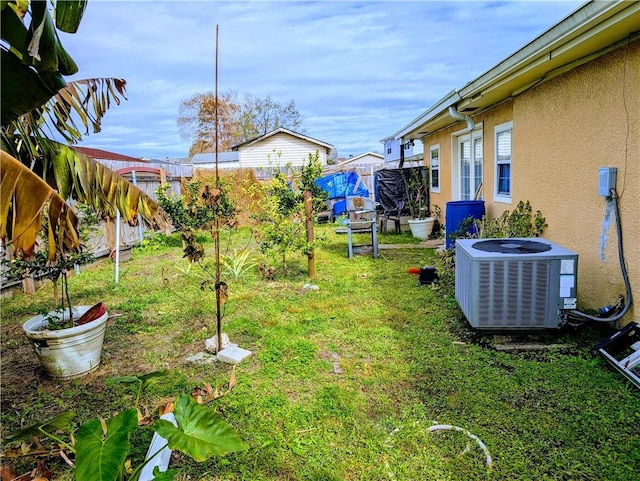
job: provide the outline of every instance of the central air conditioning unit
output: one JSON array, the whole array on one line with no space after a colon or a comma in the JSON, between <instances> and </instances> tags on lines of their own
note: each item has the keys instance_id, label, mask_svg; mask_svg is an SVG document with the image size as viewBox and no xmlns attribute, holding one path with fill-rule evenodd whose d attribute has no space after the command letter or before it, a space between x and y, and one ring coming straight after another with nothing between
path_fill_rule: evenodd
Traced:
<instances>
[{"instance_id":1,"label":"central air conditioning unit","mask_svg":"<svg viewBox=\"0 0 640 481\"><path fill-rule=\"evenodd\" d=\"M557 329L564 324L563 309L576 309L578 254L542 238L503 238L498 239L456 239L455 244L455 297L471 326L483 330L530 330Z\"/></svg>"}]
</instances>

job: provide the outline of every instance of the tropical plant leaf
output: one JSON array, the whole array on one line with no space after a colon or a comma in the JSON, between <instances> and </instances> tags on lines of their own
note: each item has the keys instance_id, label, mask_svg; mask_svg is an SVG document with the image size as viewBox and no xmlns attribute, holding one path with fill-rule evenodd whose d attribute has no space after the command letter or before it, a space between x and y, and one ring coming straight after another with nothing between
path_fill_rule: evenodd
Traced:
<instances>
[{"instance_id":1,"label":"tropical plant leaf","mask_svg":"<svg viewBox=\"0 0 640 481\"><path fill-rule=\"evenodd\" d=\"M7 135L17 132L22 138L47 139L50 131L57 130L68 143L76 143L89 133L90 127L93 133L100 132L102 119L113 102L118 106L122 99L126 99L126 81L118 78L94 78L77 80L66 83L62 78L57 82L41 73L37 74L27 68L27 72L21 72L23 65L14 66L16 56L3 52L3 73L5 69L5 63L13 68L9 72L13 77L6 78L4 73L2 78L3 100L2 124ZM4 93L5 88L9 92L18 95L17 99L7 97ZM35 92L22 92L26 82ZM24 97L24 103L16 102ZM4 109L12 109L5 114ZM35 99L34 93L39 94Z\"/></svg>"},{"instance_id":2,"label":"tropical plant leaf","mask_svg":"<svg viewBox=\"0 0 640 481\"><path fill-rule=\"evenodd\" d=\"M27 51L28 55L23 57L23 63L32 64L39 70L58 71L58 63L56 49L57 37L54 23L49 13L46 2L40 1L31 1L31 21L28 32L27 38L28 46Z\"/></svg>"},{"instance_id":3,"label":"tropical plant leaf","mask_svg":"<svg viewBox=\"0 0 640 481\"><path fill-rule=\"evenodd\" d=\"M138 428L138 414L136 409L130 409L116 415L107 422L105 430L99 418L87 422L78 430L76 444L76 458L75 479L82 481L113 481L120 478L124 464L130 450L130 434Z\"/></svg>"},{"instance_id":4,"label":"tropical plant leaf","mask_svg":"<svg viewBox=\"0 0 640 481\"><path fill-rule=\"evenodd\" d=\"M45 212L48 216L49 236L55 249L50 250L49 255L50 260L55 260L56 250L80 250L80 242L77 226L78 220L76 215L60 196L45 182L16 159L2 150L0 157L0 236L5 244L12 244L15 252L21 253L28 258L33 254L38 233L42 227L41 217Z\"/></svg>"},{"instance_id":5,"label":"tropical plant leaf","mask_svg":"<svg viewBox=\"0 0 640 481\"><path fill-rule=\"evenodd\" d=\"M168 374L168 370L163 370L161 371L154 371L149 373L143 374L124 376L117 376L111 377L106 380L106 384L109 385L121 383L127 384L136 383L141 383L144 389L150 382L150 381L160 377L164 377Z\"/></svg>"},{"instance_id":6,"label":"tropical plant leaf","mask_svg":"<svg viewBox=\"0 0 640 481\"><path fill-rule=\"evenodd\" d=\"M131 225L136 225L138 213L150 227L167 230L171 223L166 214L154 200L124 178L83 153L63 144L57 144L55 153L52 157L52 168L56 183L63 197L72 197L115 219L116 209L120 211L122 218Z\"/></svg>"},{"instance_id":7,"label":"tropical plant leaf","mask_svg":"<svg viewBox=\"0 0 640 481\"><path fill-rule=\"evenodd\" d=\"M8 125L12 122L16 122L19 117L45 104L55 93L55 86L62 87L66 84L61 75L57 77L57 81L53 82L53 86L43 80L42 76L28 66L22 64L19 58L11 52L2 49L0 53L1 57L1 96L2 100L1 119L2 126ZM15 124L9 131L14 132L19 125ZM49 76L50 83L53 77Z\"/></svg>"},{"instance_id":8,"label":"tropical plant leaf","mask_svg":"<svg viewBox=\"0 0 640 481\"><path fill-rule=\"evenodd\" d=\"M57 1L55 7L55 20L57 28L67 33L75 33L77 30L85 10L87 2L87 0L66 0L64 1Z\"/></svg>"},{"instance_id":9,"label":"tropical plant leaf","mask_svg":"<svg viewBox=\"0 0 640 481\"><path fill-rule=\"evenodd\" d=\"M198 462L204 461L213 456L222 456L228 453L248 449L248 447L239 437L232 426L211 410L194 402L189 395L183 394L176 399L174 414L179 427L177 429L171 422L161 419L156 421L153 426L154 431L167 440L170 449L180 451L188 455Z\"/></svg>"},{"instance_id":10,"label":"tropical plant leaf","mask_svg":"<svg viewBox=\"0 0 640 481\"><path fill-rule=\"evenodd\" d=\"M69 411L61 414L46 422L34 424L28 427L18 430L4 437L4 441L8 443L28 439L40 436L44 433L51 433L68 428L72 420L75 416L74 412Z\"/></svg>"}]
</instances>

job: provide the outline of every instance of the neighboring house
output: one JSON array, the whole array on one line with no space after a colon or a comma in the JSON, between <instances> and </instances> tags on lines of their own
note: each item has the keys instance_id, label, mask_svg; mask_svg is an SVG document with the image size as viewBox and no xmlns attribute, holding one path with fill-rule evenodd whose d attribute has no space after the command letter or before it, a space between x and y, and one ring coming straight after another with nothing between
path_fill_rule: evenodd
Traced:
<instances>
[{"instance_id":1,"label":"neighboring house","mask_svg":"<svg viewBox=\"0 0 640 481\"><path fill-rule=\"evenodd\" d=\"M476 191L485 201L488 216L496 217L506 210L513 210L520 201L530 201L534 210L541 210L548 224L544 237L579 253L578 302L584 308L594 308L614 303L625 290L619 264L615 221L609 227L604 196L599 196L599 167L617 167L617 185L624 249L635 307L640 300L640 74L640 2L588 2L491 69L448 94L392 137L402 144L412 140L424 142L425 161L431 172L431 203L444 207L449 200L474 199ZM633 307L622 322L638 321L638 309Z\"/></svg>"},{"instance_id":2,"label":"neighboring house","mask_svg":"<svg viewBox=\"0 0 640 481\"><path fill-rule=\"evenodd\" d=\"M393 136L380 140L384 145L384 162L387 168L396 168L407 163L411 164L423 160L423 151L422 144L411 139L405 140Z\"/></svg>"},{"instance_id":3,"label":"neighboring house","mask_svg":"<svg viewBox=\"0 0 640 481\"><path fill-rule=\"evenodd\" d=\"M348 168L354 166L376 166L384 163L384 157L380 154L371 152L367 152L356 156L352 156L347 159L341 160L335 167L341 168L344 167Z\"/></svg>"},{"instance_id":4,"label":"neighboring house","mask_svg":"<svg viewBox=\"0 0 640 481\"><path fill-rule=\"evenodd\" d=\"M239 153L239 167L244 168L254 168L259 178L268 176L275 170L288 171L288 169L299 170L309 159L309 155L318 152L319 160L322 165L327 165L327 160L333 148L332 145L292 131L284 128L279 128L261 136L233 147L231 151Z\"/></svg>"}]
</instances>

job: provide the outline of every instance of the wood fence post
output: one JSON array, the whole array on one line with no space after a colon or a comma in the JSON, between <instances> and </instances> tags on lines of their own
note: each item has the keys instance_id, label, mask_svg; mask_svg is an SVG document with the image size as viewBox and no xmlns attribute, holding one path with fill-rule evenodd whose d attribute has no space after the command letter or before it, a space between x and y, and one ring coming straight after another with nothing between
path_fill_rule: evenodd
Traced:
<instances>
[{"instance_id":1,"label":"wood fence post","mask_svg":"<svg viewBox=\"0 0 640 481\"><path fill-rule=\"evenodd\" d=\"M314 224L312 204L312 197L310 191L304 191L304 205L306 217L306 225L307 243L312 244L314 240ZM307 255L308 259L308 274L311 279L315 279L316 275L314 250L312 246Z\"/></svg>"}]
</instances>

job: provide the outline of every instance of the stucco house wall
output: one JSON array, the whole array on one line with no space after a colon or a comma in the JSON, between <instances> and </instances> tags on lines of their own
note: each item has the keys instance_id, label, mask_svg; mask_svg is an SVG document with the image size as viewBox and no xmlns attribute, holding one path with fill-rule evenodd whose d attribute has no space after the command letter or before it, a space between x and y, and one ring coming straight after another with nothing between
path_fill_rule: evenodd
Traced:
<instances>
[{"instance_id":1,"label":"stucco house wall","mask_svg":"<svg viewBox=\"0 0 640 481\"><path fill-rule=\"evenodd\" d=\"M476 126L481 125L483 141L483 182L481 193L489 217L496 217L506 210L513 210L520 200L530 201L534 210L541 210L548 224L544 235L555 242L579 253L578 300L581 308L596 308L614 302L625 290L618 260L617 236L614 222L607 231L607 241L601 254L600 242L605 214L605 198L598 195L598 171L600 167L618 167L617 187L622 225L624 251L635 304L640 300L640 150L640 63L640 41L635 41L529 89L514 97L471 117ZM440 191L431 193L431 204L441 206L444 215L446 202L459 199L456 195L455 150L456 135L466 130L465 122L458 122L423 138L426 165L429 165L430 146L440 146ZM494 199L495 173L494 127L512 121L511 203ZM633 306L623 322L638 319Z\"/></svg>"},{"instance_id":2,"label":"stucco house wall","mask_svg":"<svg viewBox=\"0 0 640 481\"><path fill-rule=\"evenodd\" d=\"M624 246L635 303L640 302L640 91L640 40L626 47L619 49L568 72L525 93L514 100L513 159L513 193L518 198L531 200L535 208L541 210L549 226L545 234L560 244L579 252L579 301L586 307L599 307L615 301L624 288L618 260L617 237L614 224L609 227L603 261L600 260L600 239L605 211L605 199L598 195L598 168L603 167L618 167L617 185ZM632 312L627 318L638 317Z\"/></svg>"}]
</instances>

